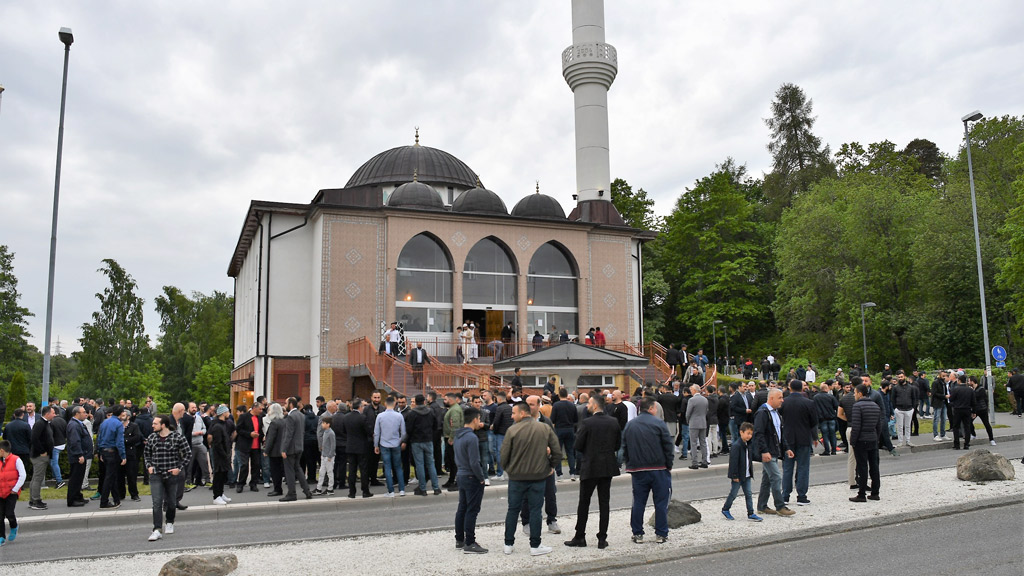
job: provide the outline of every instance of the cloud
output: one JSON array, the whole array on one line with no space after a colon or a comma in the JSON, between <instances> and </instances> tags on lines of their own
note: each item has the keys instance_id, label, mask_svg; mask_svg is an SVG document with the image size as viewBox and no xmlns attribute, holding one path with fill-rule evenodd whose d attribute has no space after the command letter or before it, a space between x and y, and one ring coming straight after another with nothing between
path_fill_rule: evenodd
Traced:
<instances>
[{"instance_id":1,"label":"cloud","mask_svg":"<svg viewBox=\"0 0 1024 576\"><path fill-rule=\"evenodd\" d=\"M560 51L571 44L570 3L540 0L494 3L451 1L347 1L302 3L194 2L116 3L105 5L22 3L0 6L0 81L6 88L0 108L0 242L12 247L24 304L36 314L31 323L34 344L42 343L62 52L56 33L61 26L73 27L58 243L54 331L68 349L97 305L93 294L104 289L99 260L114 257L134 276L147 303L146 326L154 336L159 326L151 301L168 283L187 291L233 291L225 270L251 199L307 203L320 188L341 187L362 163L382 150L412 142L413 126L421 127L421 141L462 158L510 205L533 191L535 179L570 210L575 184L572 94L561 78ZM1020 114L1024 53L1019 27L1024 6L1010 1L964 5L920 0L900 3L736 2L705 4L641 0L606 3L607 41L618 48L620 71L609 95L612 174L648 191L665 214L681 191L730 155L757 176L770 168L764 119L776 88L785 81L799 84L814 101L818 135L835 149L843 142L893 140L899 147L917 136L934 140L945 153L955 153L961 138L960 115L977 107L990 115Z\"/></svg>"}]
</instances>

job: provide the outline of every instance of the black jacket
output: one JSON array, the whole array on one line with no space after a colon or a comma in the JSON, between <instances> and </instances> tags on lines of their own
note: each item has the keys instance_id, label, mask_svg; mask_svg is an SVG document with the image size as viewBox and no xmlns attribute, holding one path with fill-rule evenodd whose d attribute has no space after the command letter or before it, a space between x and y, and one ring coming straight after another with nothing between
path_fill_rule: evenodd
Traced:
<instances>
[{"instance_id":1,"label":"black jacket","mask_svg":"<svg viewBox=\"0 0 1024 576\"><path fill-rule=\"evenodd\" d=\"M983 385L978 385L974 390L975 401L974 412L975 414L988 413L988 397L987 390Z\"/></svg>"},{"instance_id":2,"label":"black jacket","mask_svg":"<svg viewBox=\"0 0 1024 576\"><path fill-rule=\"evenodd\" d=\"M130 422L125 429L124 436L125 450L127 459L133 459L143 456L143 450L144 440L137 422Z\"/></svg>"},{"instance_id":3,"label":"black jacket","mask_svg":"<svg viewBox=\"0 0 1024 576\"><path fill-rule=\"evenodd\" d=\"M30 456L34 458L45 454L48 457L52 456L52 452L54 447L53 435L50 422L45 419L40 415L36 415L36 420L31 433L31 447Z\"/></svg>"},{"instance_id":4,"label":"black jacket","mask_svg":"<svg viewBox=\"0 0 1024 576\"><path fill-rule=\"evenodd\" d=\"M345 444L347 453L360 455L369 453L371 444L370 439L372 435L373 425L373 421L370 416L365 415L361 412L352 410L344 418L344 429L342 438L339 441ZM375 415L370 408L363 409L369 411L375 419Z\"/></svg>"},{"instance_id":5,"label":"black jacket","mask_svg":"<svg viewBox=\"0 0 1024 576\"><path fill-rule=\"evenodd\" d=\"M671 348L666 351L665 356L665 362L672 366L682 364L682 357L679 350L674 349L676 348Z\"/></svg>"},{"instance_id":6,"label":"black jacket","mask_svg":"<svg viewBox=\"0 0 1024 576\"><path fill-rule=\"evenodd\" d=\"M260 446L264 446L266 433L262 416L256 418L256 424L257 430L253 430L253 422L251 410L239 416L235 426L236 435L235 442L235 448L241 452L247 453L251 452L252 440L251 433L257 431L260 442Z\"/></svg>"},{"instance_id":7,"label":"black jacket","mask_svg":"<svg viewBox=\"0 0 1024 576\"><path fill-rule=\"evenodd\" d=\"M216 418L208 431L212 437L212 441L210 446L212 466L214 472L230 472L232 462L231 459L231 438L227 423Z\"/></svg>"},{"instance_id":8,"label":"black jacket","mask_svg":"<svg viewBox=\"0 0 1024 576\"><path fill-rule=\"evenodd\" d=\"M51 421L51 428L53 436L54 446L61 446L66 444L67 424L67 420L59 416L55 416Z\"/></svg>"},{"instance_id":9,"label":"black jacket","mask_svg":"<svg viewBox=\"0 0 1024 576\"><path fill-rule=\"evenodd\" d=\"M819 422L837 419L837 412L839 405L838 401L834 395L830 393L819 393L814 396L813 401L817 409Z\"/></svg>"},{"instance_id":10,"label":"black jacket","mask_svg":"<svg viewBox=\"0 0 1024 576\"><path fill-rule=\"evenodd\" d=\"M933 408L941 408L946 405L947 400L946 397L946 383L937 377L932 383L931 388L931 402Z\"/></svg>"},{"instance_id":11,"label":"black jacket","mask_svg":"<svg viewBox=\"0 0 1024 576\"><path fill-rule=\"evenodd\" d=\"M550 418L554 424L554 428L574 428L578 420L578 416L575 405L569 401L564 399L558 401L553 404Z\"/></svg>"},{"instance_id":12,"label":"black jacket","mask_svg":"<svg viewBox=\"0 0 1024 576\"><path fill-rule=\"evenodd\" d=\"M342 455L346 453L346 446L343 442L344 419L346 415L339 410L332 417L331 429L335 434L335 455Z\"/></svg>"},{"instance_id":13,"label":"black jacket","mask_svg":"<svg viewBox=\"0 0 1024 576\"><path fill-rule=\"evenodd\" d=\"M264 455L273 458L280 458L280 454L284 451L283 444L284 429L288 424L285 418L277 418L268 425L262 448Z\"/></svg>"},{"instance_id":14,"label":"black jacket","mask_svg":"<svg viewBox=\"0 0 1024 576\"><path fill-rule=\"evenodd\" d=\"M195 418L187 412L185 412L182 417L177 423L180 429L181 434L191 446L192 440L192 435L194 428ZM94 429L98 431L98 422L94 424Z\"/></svg>"},{"instance_id":15,"label":"black jacket","mask_svg":"<svg viewBox=\"0 0 1024 576\"><path fill-rule=\"evenodd\" d=\"M724 395L718 395L717 412L719 413L717 414L719 425L726 426L730 420L731 404L731 397Z\"/></svg>"},{"instance_id":16,"label":"black jacket","mask_svg":"<svg viewBox=\"0 0 1024 576\"><path fill-rule=\"evenodd\" d=\"M428 406L416 406L406 412L405 418L408 443L430 443L433 439L433 433L436 428L436 421L433 413Z\"/></svg>"},{"instance_id":17,"label":"black jacket","mask_svg":"<svg viewBox=\"0 0 1024 576\"><path fill-rule=\"evenodd\" d=\"M738 419L741 421L746 421L748 416L746 412L747 407L745 403L743 394L736 392L729 397L729 415L734 419ZM752 410L753 406L750 407Z\"/></svg>"},{"instance_id":18,"label":"black jacket","mask_svg":"<svg viewBox=\"0 0 1024 576\"><path fill-rule=\"evenodd\" d=\"M903 384L895 383L890 390L890 398L894 408L902 410L912 410L917 406L918 400L918 391L916 386L911 384L909 381L904 381L907 383Z\"/></svg>"},{"instance_id":19,"label":"black jacket","mask_svg":"<svg viewBox=\"0 0 1024 576\"><path fill-rule=\"evenodd\" d=\"M752 464L753 460L749 445L741 439L737 439L733 444L730 450L730 458L728 472L729 479L741 479L753 476L753 466ZM750 474L747 474L748 466L748 462Z\"/></svg>"},{"instance_id":20,"label":"black jacket","mask_svg":"<svg viewBox=\"0 0 1024 576\"><path fill-rule=\"evenodd\" d=\"M977 413L974 392L968 385L958 384L952 387L950 394L949 404L951 409L955 411Z\"/></svg>"},{"instance_id":21,"label":"black jacket","mask_svg":"<svg viewBox=\"0 0 1024 576\"><path fill-rule=\"evenodd\" d=\"M816 403L798 392L789 394L779 410L783 423L784 444L791 449L804 446L811 446L817 435L818 417Z\"/></svg>"},{"instance_id":22,"label":"black jacket","mask_svg":"<svg viewBox=\"0 0 1024 576\"><path fill-rule=\"evenodd\" d=\"M153 432L153 415L147 412L147 413L140 414L135 418L135 422L138 426L143 439L149 438L149 437Z\"/></svg>"},{"instance_id":23,"label":"black jacket","mask_svg":"<svg viewBox=\"0 0 1024 576\"><path fill-rule=\"evenodd\" d=\"M607 403L605 409L605 413L617 420L620 430L624 429L628 420L628 410L624 403L615 404L613 403Z\"/></svg>"},{"instance_id":24,"label":"black jacket","mask_svg":"<svg viewBox=\"0 0 1024 576\"><path fill-rule=\"evenodd\" d=\"M31 452L33 430L25 420L21 419L15 419L8 423L4 430L4 438L10 442L12 453L19 455L27 455Z\"/></svg>"},{"instance_id":25,"label":"black jacket","mask_svg":"<svg viewBox=\"0 0 1024 576\"><path fill-rule=\"evenodd\" d=\"M92 438L84 424L73 417L68 423L66 453L70 461L74 462L80 457L90 460L93 456L93 443Z\"/></svg>"},{"instance_id":26,"label":"black jacket","mask_svg":"<svg viewBox=\"0 0 1024 576\"><path fill-rule=\"evenodd\" d=\"M657 400L662 406L666 422L678 422L678 409L679 397L670 392L657 395Z\"/></svg>"},{"instance_id":27,"label":"black jacket","mask_svg":"<svg viewBox=\"0 0 1024 576\"><path fill-rule=\"evenodd\" d=\"M851 446L860 443L868 443L876 446L885 431L886 425L886 420L882 418L882 412L878 405L868 397L863 397L855 403L851 411L849 437Z\"/></svg>"},{"instance_id":28,"label":"black jacket","mask_svg":"<svg viewBox=\"0 0 1024 576\"><path fill-rule=\"evenodd\" d=\"M769 407L766 403L762 408L758 409L755 414L754 423L754 433L753 444L757 455L768 453L774 458L781 458L785 446L784 441L785 432L783 427L783 438L779 437L776 431ZM783 426L780 415L780 428Z\"/></svg>"},{"instance_id":29,"label":"black jacket","mask_svg":"<svg viewBox=\"0 0 1024 576\"><path fill-rule=\"evenodd\" d=\"M717 394L709 394L706 398L708 406L706 415L706 419L708 426L719 425L718 407L719 397Z\"/></svg>"},{"instance_id":30,"label":"black jacket","mask_svg":"<svg viewBox=\"0 0 1024 576\"><path fill-rule=\"evenodd\" d=\"M496 405L492 419L492 430L495 435L505 435L507 431L514 423L512 416L512 408L511 404L504 402Z\"/></svg>"},{"instance_id":31,"label":"black jacket","mask_svg":"<svg viewBox=\"0 0 1024 576\"><path fill-rule=\"evenodd\" d=\"M612 477L620 474L616 458L616 454L621 444L621 433L616 420L603 413L599 413L583 420L576 434L575 450L581 454L581 460L578 464L581 480Z\"/></svg>"},{"instance_id":32,"label":"black jacket","mask_svg":"<svg viewBox=\"0 0 1024 576\"><path fill-rule=\"evenodd\" d=\"M1015 374L1008 379L1007 386L1015 393L1024 395L1024 374Z\"/></svg>"}]
</instances>

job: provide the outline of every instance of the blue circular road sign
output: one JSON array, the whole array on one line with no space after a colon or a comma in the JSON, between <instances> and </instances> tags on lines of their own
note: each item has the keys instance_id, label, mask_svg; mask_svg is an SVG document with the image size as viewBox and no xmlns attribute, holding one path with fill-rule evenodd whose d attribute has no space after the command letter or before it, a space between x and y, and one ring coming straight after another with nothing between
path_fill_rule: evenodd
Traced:
<instances>
[{"instance_id":1,"label":"blue circular road sign","mask_svg":"<svg viewBox=\"0 0 1024 576\"><path fill-rule=\"evenodd\" d=\"M1003 362L1007 358L1007 354L1005 350L1002 346L995 346L992 350L992 358L998 362Z\"/></svg>"}]
</instances>

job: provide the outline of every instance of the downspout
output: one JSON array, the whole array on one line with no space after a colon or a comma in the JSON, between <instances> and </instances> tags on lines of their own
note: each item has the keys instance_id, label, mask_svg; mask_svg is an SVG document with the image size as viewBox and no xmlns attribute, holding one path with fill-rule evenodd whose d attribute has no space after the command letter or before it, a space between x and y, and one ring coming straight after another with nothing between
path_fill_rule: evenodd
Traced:
<instances>
[{"instance_id":1,"label":"downspout","mask_svg":"<svg viewBox=\"0 0 1024 576\"><path fill-rule=\"evenodd\" d=\"M630 255L637 261L638 271L638 281L637 292L638 296L639 326L639 341L641 349L643 349L645 342L643 333L644 327L643 291L642 284L642 278L643 274L642 267L642 242L638 242L637 247L637 253Z\"/></svg>"}]
</instances>

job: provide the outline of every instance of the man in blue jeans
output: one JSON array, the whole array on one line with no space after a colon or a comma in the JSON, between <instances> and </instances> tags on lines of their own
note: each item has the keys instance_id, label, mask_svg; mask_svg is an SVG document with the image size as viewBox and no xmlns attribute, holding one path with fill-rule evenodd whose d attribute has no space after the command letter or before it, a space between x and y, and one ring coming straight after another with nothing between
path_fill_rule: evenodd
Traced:
<instances>
[{"instance_id":1,"label":"man in blue jeans","mask_svg":"<svg viewBox=\"0 0 1024 576\"><path fill-rule=\"evenodd\" d=\"M782 405L783 398L781 389L774 388L769 391L766 403L757 410L754 420L754 441L753 446L755 457L759 456L762 466L762 479L756 509L758 514L777 514L783 516L791 516L795 513L785 505L782 490L782 476L780 460L785 446L782 431L782 421L777 409ZM775 510L767 506L769 495L774 498Z\"/></svg>"},{"instance_id":2,"label":"man in blue jeans","mask_svg":"<svg viewBox=\"0 0 1024 576\"><path fill-rule=\"evenodd\" d=\"M793 487L794 470L796 477L797 503L802 506L810 504L807 494L809 483L809 470L812 445L817 443L818 412L815 402L808 398L803 391L805 384L801 380L795 379L790 382L790 394L779 410L783 424L783 434L784 442L787 447L786 458L783 462L783 501L788 503Z\"/></svg>"},{"instance_id":3,"label":"man in blue jeans","mask_svg":"<svg viewBox=\"0 0 1024 576\"><path fill-rule=\"evenodd\" d=\"M551 412L551 420L554 424L555 432L563 452L567 455L570 479L575 481L577 470L575 455L575 428L578 421L578 412L575 405L568 400L568 392L564 387L559 390L559 400L553 404ZM562 478L562 466L560 460L555 467L557 477Z\"/></svg>"},{"instance_id":4,"label":"man in blue jeans","mask_svg":"<svg viewBox=\"0 0 1024 576\"><path fill-rule=\"evenodd\" d=\"M481 413L476 407L469 407L464 410L464 426L456 432L453 445L454 455L458 467L457 480L459 491L458 507L455 518L456 549L462 549L464 554L483 554L489 552L477 543L475 534L476 520L480 510L487 477L480 458L479 441L476 432L482 428Z\"/></svg>"},{"instance_id":5,"label":"man in blue jeans","mask_svg":"<svg viewBox=\"0 0 1024 576\"><path fill-rule=\"evenodd\" d=\"M395 396L389 395L385 402L386 410L375 419L374 430L374 452L382 456L388 497L394 497L396 488L401 496L405 496L405 480L403 476L401 457L401 451L407 436L404 417L395 410Z\"/></svg>"},{"instance_id":6,"label":"man in blue jeans","mask_svg":"<svg viewBox=\"0 0 1024 576\"><path fill-rule=\"evenodd\" d=\"M655 531L657 544L667 542L668 533L667 508L671 493L671 470L674 457L674 448L666 423L656 417L656 400L651 397L644 397L639 400L638 416L629 422L623 431L623 451L626 471L631 473L633 496L631 518L632 542L640 544L644 539L644 512L649 496L653 495L655 511Z\"/></svg>"},{"instance_id":7,"label":"man in blue jeans","mask_svg":"<svg viewBox=\"0 0 1024 576\"><path fill-rule=\"evenodd\" d=\"M530 554L534 556L548 554L553 550L549 547L541 545L541 522L547 476L554 475L554 462L560 461L562 456L557 438L552 427L533 418L529 405L525 402L517 402L513 408L513 418L517 424L508 429L501 450L500 461L509 478L508 499L508 509L506 513L504 541L504 554L509 555L514 552L515 535L524 498L528 502L530 533Z\"/></svg>"}]
</instances>

